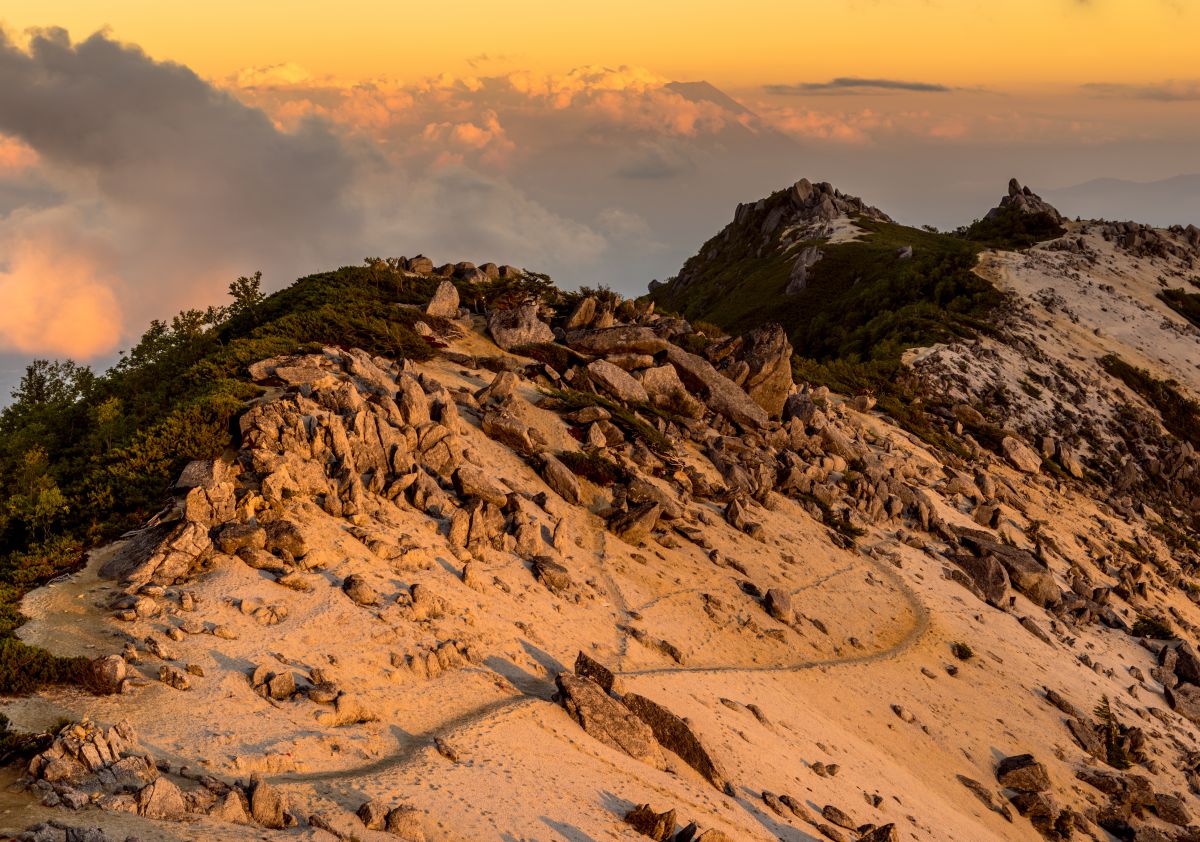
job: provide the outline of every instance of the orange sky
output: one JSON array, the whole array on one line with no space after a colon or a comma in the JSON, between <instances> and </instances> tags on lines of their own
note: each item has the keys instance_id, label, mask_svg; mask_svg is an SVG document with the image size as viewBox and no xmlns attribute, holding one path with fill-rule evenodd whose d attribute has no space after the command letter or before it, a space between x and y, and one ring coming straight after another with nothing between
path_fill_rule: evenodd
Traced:
<instances>
[{"instance_id":1,"label":"orange sky","mask_svg":"<svg viewBox=\"0 0 1200 842\"><path fill-rule=\"evenodd\" d=\"M908 223L960 226L987 211L1015 175L1050 197L1100 178L1168 184L1148 192L1063 193L1065 211L1167 223L1200 221L1200 193L1179 177L1195 173L1200 131L1200 0L619 0L605 4L537 1L212 0L197 5L145 0L6 0L0 8L0 299L15 303L0 321L0 384L10 355L41 353L99 359L126 345L152 319L219 301L231 278L261 268L273 289L302 273L356 261L366 254L430 254L437 260L501 261L549 272L564 286L606 284L631 295L671 273L728 218L733 207L803 178L831 181ZM32 35L36 27L61 27L70 34Z\"/></svg>"},{"instance_id":2,"label":"orange sky","mask_svg":"<svg viewBox=\"0 0 1200 842\"><path fill-rule=\"evenodd\" d=\"M67 27L76 38L108 25L117 39L142 45L153 57L178 61L211 78L223 78L245 67L293 62L316 74L352 79L388 75L410 79L445 73L481 73L518 69L556 73L584 64L639 65L671 78L704 79L732 88L851 75L931 82L955 86L977 85L1010 88L1092 82L1152 82L1200 77L1196 38L1200 17L1193 0L789 0L654 0L616 0L598 5L537 0L455 0L443 3L348 0L334 4L302 0L214 0L188 5L142 0L115 3L89 0L7 0L0 15L11 30L50 25Z\"/></svg>"}]
</instances>

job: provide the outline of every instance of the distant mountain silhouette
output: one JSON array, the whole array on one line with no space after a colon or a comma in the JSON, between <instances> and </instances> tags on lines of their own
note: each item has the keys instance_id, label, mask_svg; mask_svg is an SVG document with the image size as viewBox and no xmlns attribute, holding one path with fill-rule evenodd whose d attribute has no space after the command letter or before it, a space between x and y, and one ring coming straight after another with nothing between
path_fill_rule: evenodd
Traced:
<instances>
[{"instance_id":1,"label":"distant mountain silhouette","mask_svg":"<svg viewBox=\"0 0 1200 842\"><path fill-rule=\"evenodd\" d=\"M1133 219L1160 226L1176 224L1200 224L1200 174L1186 174L1158 181L1140 182L1111 178L1101 178L1063 189L1045 191L1047 197L1066 215L1121 220Z\"/></svg>"}]
</instances>

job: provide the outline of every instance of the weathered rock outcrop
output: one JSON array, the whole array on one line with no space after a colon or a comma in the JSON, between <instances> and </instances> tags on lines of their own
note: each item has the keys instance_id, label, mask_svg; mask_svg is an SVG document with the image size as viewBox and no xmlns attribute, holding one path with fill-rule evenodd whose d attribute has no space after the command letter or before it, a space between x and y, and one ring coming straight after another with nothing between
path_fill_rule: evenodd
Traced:
<instances>
[{"instance_id":1,"label":"weathered rock outcrop","mask_svg":"<svg viewBox=\"0 0 1200 842\"><path fill-rule=\"evenodd\" d=\"M556 683L563 705L574 720L591 736L611 747L658 768L665 768L665 760L651 728L629 709L608 695L600 686L587 677L564 673L557 676Z\"/></svg>"},{"instance_id":2,"label":"weathered rock outcrop","mask_svg":"<svg viewBox=\"0 0 1200 842\"><path fill-rule=\"evenodd\" d=\"M538 303L525 303L512 309L492 311L488 319L488 330L497 346L507 351L522 346L554 341L554 334L549 325L540 319Z\"/></svg>"},{"instance_id":3,"label":"weathered rock outcrop","mask_svg":"<svg viewBox=\"0 0 1200 842\"><path fill-rule=\"evenodd\" d=\"M1015 177L1009 181L1007 195L1001 199L999 206L988 212L987 218L992 219L1007 209L1012 209L1024 214L1045 214L1055 221L1061 223L1063 218L1056 209L1027 187L1022 187Z\"/></svg>"}]
</instances>

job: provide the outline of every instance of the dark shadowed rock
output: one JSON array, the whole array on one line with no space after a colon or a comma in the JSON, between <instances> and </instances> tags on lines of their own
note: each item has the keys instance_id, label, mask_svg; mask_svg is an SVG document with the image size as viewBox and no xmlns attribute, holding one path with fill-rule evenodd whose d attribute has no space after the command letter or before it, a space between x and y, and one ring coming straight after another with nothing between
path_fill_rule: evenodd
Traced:
<instances>
[{"instance_id":1,"label":"dark shadowed rock","mask_svg":"<svg viewBox=\"0 0 1200 842\"><path fill-rule=\"evenodd\" d=\"M624 817L624 821L640 834L658 842L663 842L674 839L676 826L676 814L674 808L662 813L657 813L647 804L642 804L629 811Z\"/></svg>"},{"instance_id":2,"label":"dark shadowed rock","mask_svg":"<svg viewBox=\"0 0 1200 842\"><path fill-rule=\"evenodd\" d=\"M773 587L768 589L763 600L764 610L773 618L784 624L791 624L795 616L790 595L785 590Z\"/></svg>"},{"instance_id":3,"label":"dark shadowed rock","mask_svg":"<svg viewBox=\"0 0 1200 842\"><path fill-rule=\"evenodd\" d=\"M894 824L889 823L869 830L859 837L858 842L900 842L900 836Z\"/></svg>"},{"instance_id":4,"label":"dark shadowed rock","mask_svg":"<svg viewBox=\"0 0 1200 842\"><path fill-rule=\"evenodd\" d=\"M1032 755L1023 754L1008 757L1001 761L996 770L997 780L1001 785L1011 789L1027 792L1043 792L1049 789L1050 781L1044 765L1034 759Z\"/></svg>"},{"instance_id":5,"label":"dark shadowed rock","mask_svg":"<svg viewBox=\"0 0 1200 842\"><path fill-rule=\"evenodd\" d=\"M1004 607L1007 601L1009 582L1009 578L1003 566L994 556L976 556L965 553L956 553L949 556L970 578L973 583L982 593L989 604L995 607Z\"/></svg>"},{"instance_id":6,"label":"dark shadowed rock","mask_svg":"<svg viewBox=\"0 0 1200 842\"><path fill-rule=\"evenodd\" d=\"M607 668L581 651L577 655L574 665L574 674L594 680L605 692L612 692L615 680L614 674Z\"/></svg>"},{"instance_id":7,"label":"dark shadowed rock","mask_svg":"<svg viewBox=\"0 0 1200 842\"><path fill-rule=\"evenodd\" d=\"M629 709L608 695L597 683L585 677L563 673L556 678L560 699L569 714L586 732L601 742L657 768L665 768L665 760L651 728Z\"/></svg>"},{"instance_id":8,"label":"dark shadowed rock","mask_svg":"<svg viewBox=\"0 0 1200 842\"><path fill-rule=\"evenodd\" d=\"M718 789L724 791L728 782L727 777L716 760L702 743L688 722L652 700L637 694L626 694L623 699L624 705L649 727L661 746L674 753Z\"/></svg>"}]
</instances>

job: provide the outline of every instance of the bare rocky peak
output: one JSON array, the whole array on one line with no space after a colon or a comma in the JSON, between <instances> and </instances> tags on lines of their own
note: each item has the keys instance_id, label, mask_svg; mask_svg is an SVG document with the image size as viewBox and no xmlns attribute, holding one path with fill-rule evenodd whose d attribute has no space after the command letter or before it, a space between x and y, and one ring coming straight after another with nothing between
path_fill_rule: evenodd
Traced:
<instances>
[{"instance_id":1,"label":"bare rocky peak","mask_svg":"<svg viewBox=\"0 0 1200 842\"><path fill-rule=\"evenodd\" d=\"M1056 222L1061 223L1063 218L1056 208L1044 200L1027 186L1022 186L1015 177L1009 180L1007 195L1001 199L1000 204L986 215L989 220L998 216L1006 210L1012 208L1022 213L1033 214L1043 213L1048 215Z\"/></svg>"},{"instance_id":2,"label":"bare rocky peak","mask_svg":"<svg viewBox=\"0 0 1200 842\"><path fill-rule=\"evenodd\" d=\"M863 202L860 198L844 194L828 182L813 183L806 179L801 179L784 192L779 200L775 196L752 203L738 205L734 220L735 225L744 221L753 213L770 209L761 226L762 233L768 236L783 227L806 226L823 223L829 223L840 217L866 216L876 220L890 222L891 218L878 209Z\"/></svg>"}]
</instances>

